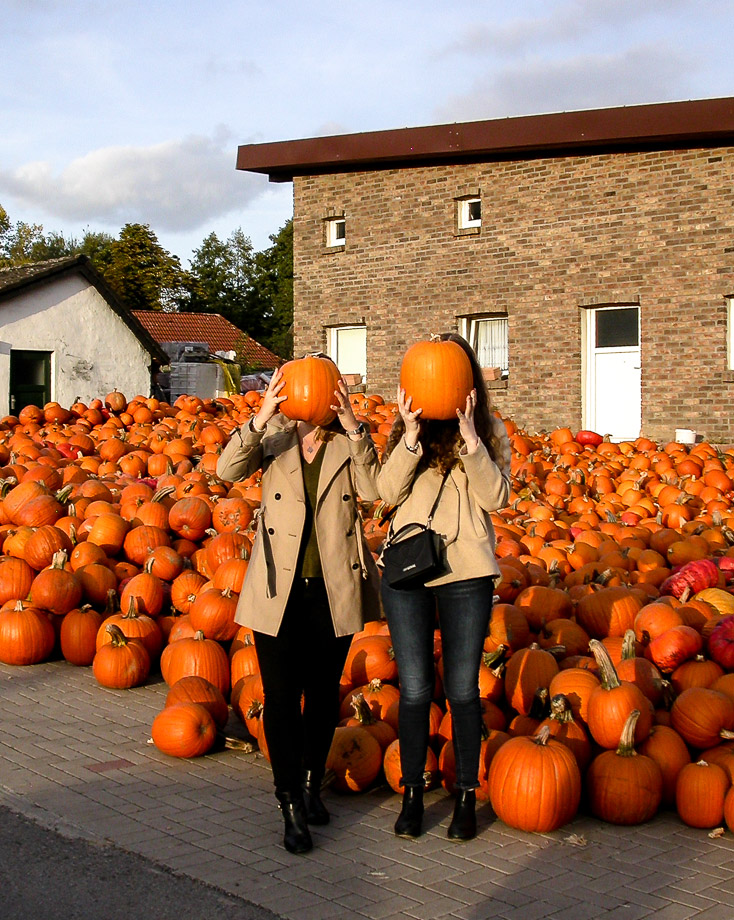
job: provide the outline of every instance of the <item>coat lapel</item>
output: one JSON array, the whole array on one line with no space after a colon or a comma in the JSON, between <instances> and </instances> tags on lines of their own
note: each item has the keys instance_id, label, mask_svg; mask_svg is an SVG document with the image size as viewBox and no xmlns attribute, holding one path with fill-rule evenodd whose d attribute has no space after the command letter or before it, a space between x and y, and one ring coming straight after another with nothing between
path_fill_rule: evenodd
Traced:
<instances>
[{"instance_id":1,"label":"coat lapel","mask_svg":"<svg viewBox=\"0 0 734 920\"><path fill-rule=\"evenodd\" d=\"M264 460L270 458L277 463L278 470L292 489L295 495L301 502L305 501L304 486L300 450L295 423L289 423L285 426L281 427L281 431L271 439Z\"/></svg>"}]
</instances>

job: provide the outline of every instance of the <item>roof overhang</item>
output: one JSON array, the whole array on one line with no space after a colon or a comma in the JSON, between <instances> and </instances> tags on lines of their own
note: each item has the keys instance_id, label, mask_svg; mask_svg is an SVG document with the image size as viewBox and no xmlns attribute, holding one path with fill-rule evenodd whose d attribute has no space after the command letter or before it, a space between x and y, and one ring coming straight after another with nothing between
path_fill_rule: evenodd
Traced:
<instances>
[{"instance_id":1,"label":"roof overhang","mask_svg":"<svg viewBox=\"0 0 734 920\"><path fill-rule=\"evenodd\" d=\"M625 148L687 146L705 146L734 140L734 97L579 111L311 138L270 143L243 145L238 148L237 169L265 174L274 182L291 181L295 176L382 169L422 164L543 155L583 150L599 151Z\"/></svg>"}]
</instances>

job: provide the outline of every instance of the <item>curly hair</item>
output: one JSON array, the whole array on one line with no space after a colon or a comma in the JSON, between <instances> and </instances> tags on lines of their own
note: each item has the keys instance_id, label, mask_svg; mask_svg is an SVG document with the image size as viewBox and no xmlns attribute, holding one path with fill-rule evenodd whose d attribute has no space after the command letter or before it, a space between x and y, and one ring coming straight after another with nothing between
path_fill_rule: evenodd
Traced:
<instances>
[{"instance_id":1,"label":"curly hair","mask_svg":"<svg viewBox=\"0 0 734 920\"><path fill-rule=\"evenodd\" d=\"M436 467L442 474L459 459L459 452L463 444L459 430L458 419L444 421L430 420L421 421L421 429L419 440L423 448L422 467ZM477 434L494 461L499 456L500 448L499 442L493 432L492 419L492 409L482 371L473 349L463 337L456 333L443 333L439 340L456 342L464 351L469 359L472 370L473 384L477 394L477 398L474 413L474 421ZM389 434L384 454L384 460L388 457L405 432L405 426L402 418L398 413Z\"/></svg>"}]
</instances>

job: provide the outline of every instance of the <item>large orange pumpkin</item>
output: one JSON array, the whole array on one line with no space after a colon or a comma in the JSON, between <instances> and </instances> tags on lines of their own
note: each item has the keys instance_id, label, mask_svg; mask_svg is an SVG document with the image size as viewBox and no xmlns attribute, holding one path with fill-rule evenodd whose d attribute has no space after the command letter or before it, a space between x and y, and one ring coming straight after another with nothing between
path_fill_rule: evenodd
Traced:
<instances>
[{"instance_id":1,"label":"large orange pumpkin","mask_svg":"<svg viewBox=\"0 0 734 920\"><path fill-rule=\"evenodd\" d=\"M497 817L509 826L531 832L547 832L555 830L573 819L579 806L581 794L581 777L577 762L570 750L558 741L550 739L549 727L543 726L535 736L518 736L506 741L495 754L491 762L488 780L490 799Z\"/></svg>"},{"instance_id":2,"label":"large orange pumpkin","mask_svg":"<svg viewBox=\"0 0 734 920\"><path fill-rule=\"evenodd\" d=\"M280 406L280 411L290 419L306 421L318 426L328 425L335 417L335 412L330 407L335 404L335 392L341 374L333 361L325 357L307 356L286 363L282 368L284 385L279 395L289 397Z\"/></svg>"},{"instance_id":3,"label":"large orange pumpkin","mask_svg":"<svg viewBox=\"0 0 734 920\"><path fill-rule=\"evenodd\" d=\"M456 419L456 409L464 410L467 397L473 387L472 367L468 357L461 346L457 342L437 340L419 342L410 347L403 358L400 376L400 385L405 391L407 397L412 397L412 409L422 409L421 417L425 419L440 420Z\"/></svg>"}]
</instances>

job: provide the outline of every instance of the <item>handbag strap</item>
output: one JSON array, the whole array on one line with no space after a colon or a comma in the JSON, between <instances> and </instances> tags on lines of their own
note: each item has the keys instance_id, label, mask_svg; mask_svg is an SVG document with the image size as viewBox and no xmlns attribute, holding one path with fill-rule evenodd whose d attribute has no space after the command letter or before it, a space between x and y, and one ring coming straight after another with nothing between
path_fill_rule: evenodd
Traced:
<instances>
[{"instance_id":1,"label":"handbag strap","mask_svg":"<svg viewBox=\"0 0 734 920\"><path fill-rule=\"evenodd\" d=\"M427 520L425 525L404 525L407 526L418 526L424 529L430 528L433 516L438 505L441 494L453 466L453 464L446 469L443 475L439 489L435 499L428 514ZM391 517L387 539L387 543L396 535L393 528L394 518ZM391 513L392 515L396 511L398 506L396 506Z\"/></svg>"},{"instance_id":2,"label":"handbag strap","mask_svg":"<svg viewBox=\"0 0 734 920\"><path fill-rule=\"evenodd\" d=\"M451 471L453 465L449 466L443 475L439 490L427 517L426 527L430 527L433 515L438 505L441 494L448 477Z\"/></svg>"}]
</instances>

